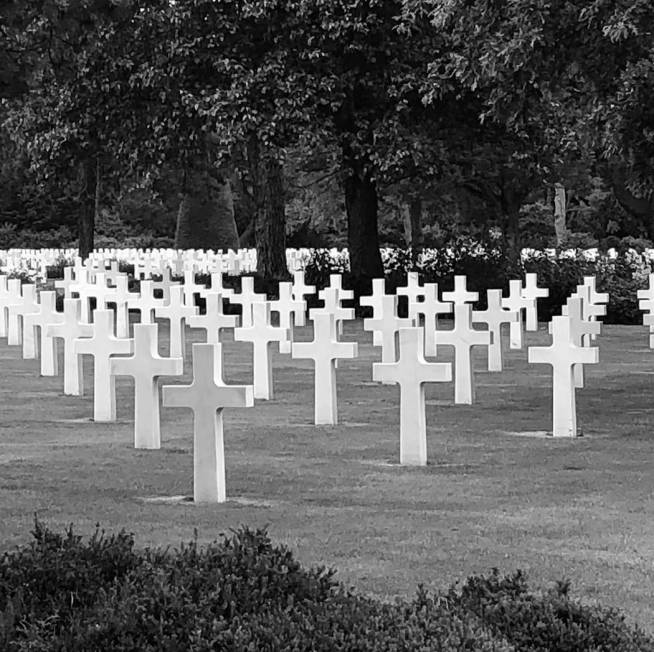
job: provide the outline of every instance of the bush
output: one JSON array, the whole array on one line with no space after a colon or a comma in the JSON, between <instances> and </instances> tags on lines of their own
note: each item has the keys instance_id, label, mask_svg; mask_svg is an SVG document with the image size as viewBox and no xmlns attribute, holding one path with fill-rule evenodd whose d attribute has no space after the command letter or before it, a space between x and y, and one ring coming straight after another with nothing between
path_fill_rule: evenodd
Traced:
<instances>
[{"instance_id":1,"label":"bush","mask_svg":"<svg viewBox=\"0 0 654 652\"><path fill-rule=\"evenodd\" d=\"M650 649L654 641L637 628L629 628L625 623L624 617L614 610L591 606L585 606L569 598L569 583L560 581L554 589L540 594L529 591L525 578L519 570L513 576L501 577L495 569L489 577L470 577L459 592L450 589L449 598L452 604L472 612L495 633L502 636L519 650L535 650L565 652L575 652L581 650L592 650L596 652L624 652Z\"/></svg>"},{"instance_id":2,"label":"bush","mask_svg":"<svg viewBox=\"0 0 654 652\"><path fill-rule=\"evenodd\" d=\"M0 225L0 249L22 248L27 249L56 248L65 248L73 246L76 239L69 227L63 226L53 229L39 231L35 231L28 229L19 230L14 223L5 222Z\"/></svg>"},{"instance_id":3,"label":"bush","mask_svg":"<svg viewBox=\"0 0 654 652\"><path fill-rule=\"evenodd\" d=\"M495 572L488 577L470 577L462 588L431 596L420 588L415 598L388 603L347 591L327 569L304 569L285 546L274 546L265 531L242 528L203 548L195 540L177 550L135 550L133 536L122 533L109 537L97 531L86 544L69 529L63 537L36 523L32 545L4 555L0 567L0 640L6 652L58 650L88 652L96 650L355 650L359 651L422 650L503 652L549 650L634 652L653 649L654 641L613 611L583 606L569 598L566 584L544 594L530 592L521 573L503 579Z\"/></svg>"}]
</instances>

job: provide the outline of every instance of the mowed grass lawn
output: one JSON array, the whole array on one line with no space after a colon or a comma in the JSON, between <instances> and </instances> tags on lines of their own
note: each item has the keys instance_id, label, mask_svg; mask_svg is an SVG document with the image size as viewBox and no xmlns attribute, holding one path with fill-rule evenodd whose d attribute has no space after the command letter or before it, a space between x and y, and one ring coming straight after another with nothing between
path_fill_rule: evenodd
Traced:
<instances>
[{"instance_id":1,"label":"mowed grass lawn","mask_svg":"<svg viewBox=\"0 0 654 652\"><path fill-rule=\"evenodd\" d=\"M291 546L303 562L335 567L342 582L383 598L412 595L420 582L437 590L471 574L524 569L533 585L545 587L561 578L570 579L575 596L622 609L633 620L654 632L651 602L654 591L654 352L647 348L647 332L643 327L605 326L599 339L600 363L587 368L586 388L577 392L578 420L584 436L575 440L556 440L537 435L551 426L551 369L545 365L527 365L526 350L506 352L504 373L485 373L485 353L479 349L475 355L477 399L474 406L454 406L452 383L427 387L428 467L399 468L399 387L371 383L371 364L380 357L359 321L346 324L345 339L359 341L360 358L339 363L339 426L313 427L313 363L274 354L275 398L248 409L225 411L225 438L228 504L197 506L191 503L149 503L145 498L192 494L192 413L185 409L162 410L162 449L156 452L133 449L133 401L131 380L118 379L118 423L93 424L91 395L81 398L62 396L62 378L40 378L37 361L22 360L19 348L0 343L0 544L4 550L29 541L35 512L47 525L61 530L72 522L79 533L90 534L98 523L110 533L122 528L135 533L137 545L177 545L192 538L195 527L202 542L240 525L267 526L273 539ZM251 381L251 348L225 337L225 378L234 383ZM526 334L527 345L548 343L542 323L540 332ZM91 365L86 361L87 391L92 386ZM161 352L167 351L166 330L162 325ZM310 329L299 329L299 339L310 339ZM200 336L189 330L189 343ZM442 360L452 359L445 347ZM190 346L185 370L190 371Z\"/></svg>"}]
</instances>

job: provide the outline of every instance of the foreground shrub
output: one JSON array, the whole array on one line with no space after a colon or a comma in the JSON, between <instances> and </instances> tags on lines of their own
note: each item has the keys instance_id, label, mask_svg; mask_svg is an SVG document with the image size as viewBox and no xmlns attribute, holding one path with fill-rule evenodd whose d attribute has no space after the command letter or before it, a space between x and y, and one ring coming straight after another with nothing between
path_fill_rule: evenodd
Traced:
<instances>
[{"instance_id":1,"label":"foreground shrub","mask_svg":"<svg viewBox=\"0 0 654 652\"><path fill-rule=\"evenodd\" d=\"M4 555L0 567L0 648L7 651L184 650L311 650L404 651L422 650L503 652L556 650L633 652L654 649L654 640L626 624L620 615L610 610L584 606L570 599L565 585L545 594L530 592L521 573L503 579L497 573L468 579L462 588L433 596L420 589L414 599L388 603L348 591L334 579L332 570L303 568L286 547L273 545L265 530L240 529L203 548L194 541L178 550L135 550L133 537L122 532L109 538L98 531L86 544L69 529L63 537L36 523L32 545Z\"/></svg>"},{"instance_id":2,"label":"foreground shrub","mask_svg":"<svg viewBox=\"0 0 654 652\"><path fill-rule=\"evenodd\" d=\"M567 583L561 582L553 589L540 595L529 591L524 575L519 571L508 577L501 577L495 570L489 577L470 577L459 592L451 590L448 596L452 603L475 614L494 632L503 636L518 650L573 652L580 650L592 650L598 652L626 652L634 650L651 650L654 641L639 630L626 627L624 617L614 610L582 605L570 599L568 594L569 588Z\"/></svg>"}]
</instances>

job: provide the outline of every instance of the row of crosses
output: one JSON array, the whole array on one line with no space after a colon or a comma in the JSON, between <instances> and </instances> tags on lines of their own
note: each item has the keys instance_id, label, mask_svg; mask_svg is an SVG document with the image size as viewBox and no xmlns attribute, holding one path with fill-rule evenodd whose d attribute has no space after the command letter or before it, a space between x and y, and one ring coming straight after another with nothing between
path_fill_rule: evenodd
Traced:
<instances>
[{"instance_id":1,"label":"row of crosses","mask_svg":"<svg viewBox=\"0 0 654 652\"><path fill-rule=\"evenodd\" d=\"M335 368L338 360L357 357L357 343L339 342L343 321L354 317L353 310L342 306L342 302L353 297L342 287L340 275L333 275L331 285L319 294L325 306L309 311L315 329L312 342L291 342L290 329L305 322L306 305L302 298L316 289L305 284L302 273L295 274L295 284L281 284L278 302L267 302L265 296L254 292L253 279L244 276L240 295L222 286L222 273L213 274L208 289L187 275L183 286L159 282L164 297L154 300L154 281L141 281L142 302L121 298L128 284L115 277L116 287L107 289L104 273L96 272L93 284L104 286L98 291L84 289L78 298L65 298L63 314L56 311L54 292L42 292L40 304L35 298L33 285L23 287L0 277L0 303L5 293L13 297L0 312L0 330L12 344L22 344L24 357L37 357L33 334L39 329L42 374L57 374L54 337L64 340L64 392L82 394L81 356L87 354L94 357L94 420L115 421L115 376L133 376L135 389L135 445L140 448L160 447L158 378L183 374L184 324L207 331L207 343L193 346L193 384L164 387L164 405L190 407L194 412L194 499L213 502L225 500L222 408L252 406L254 398L272 398L271 343L280 343L295 357L314 360L315 423L337 423ZM515 280L506 299L499 290L489 290L487 310L473 312L470 305L479 295L466 289L465 277L456 277L453 292L445 292L441 303L436 284L420 285L416 275L410 275L406 287L397 291L408 300L409 318L397 318L397 295L385 295L383 279L375 280L372 297L363 297L361 303L373 307L373 317L363 323L373 334L373 342L382 347L382 362L373 365L373 380L400 384L400 463L423 464L427 463L424 383L451 381L453 372L449 364L425 361L425 356L436 356L438 345L455 346L455 379L455 402L470 403L475 396L471 378L471 347L489 347L489 370L501 370L501 324L520 327L510 338L513 347L521 340L521 315L526 312L527 327L534 327L535 301L548 291L537 287L535 275L529 275L524 286ZM597 362L597 350L583 347L583 338L596 335L600 324L591 325L600 312L593 300L603 299L586 283L565 307L568 314L552 320L553 346L529 349L529 361L550 363L554 371L554 435L575 435L574 388L584 381L576 376L583 363ZM254 387L227 385L222 378L221 328L234 329L235 340L253 343ZM84 313L91 297L101 305L111 302L139 310L142 323L134 325L134 340L125 337L119 310L95 309L93 324L84 322ZM155 317L169 319L171 332L170 358L159 357ZM243 318L239 327L236 316L223 314L222 297L241 305ZM454 329L438 330L438 315L454 313ZM206 299L206 313L199 316L193 303L196 295ZM277 308L281 325L272 327L270 314ZM73 294L76 280L68 273L66 290ZM488 330L474 330L473 322L486 322Z\"/></svg>"}]
</instances>

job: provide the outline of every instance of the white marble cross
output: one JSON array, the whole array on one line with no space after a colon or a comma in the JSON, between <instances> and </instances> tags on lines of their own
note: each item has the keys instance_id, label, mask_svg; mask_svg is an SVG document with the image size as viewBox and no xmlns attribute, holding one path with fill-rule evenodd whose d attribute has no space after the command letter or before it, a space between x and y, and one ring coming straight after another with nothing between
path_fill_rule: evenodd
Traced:
<instances>
[{"instance_id":1,"label":"white marble cross","mask_svg":"<svg viewBox=\"0 0 654 652\"><path fill-rule=\"evenodd\" d=\"M14 299L14 295L12 295L8 285L8 279L7 275L0 275L0 337L7 337L8 306Z\"/></svg>"},{"instance_id":2,"label":"white marble cross","mask_svg":"<svg viewBox=\"0 0 654 652\"><path fill-rule=\"evenodd\" d=\"M292 342L292 357L300 359L313 359L315 364L314 381L315 425L328 424L333 425L338 422L337 411L337 393L335 367L335 362L339 359L351 359L356 358L358 351L357 343L339 342L335 334L334 316L328 313L320 312L313 315L314 340L309 342Z\"/></svg>"},{"instance_id":3,"label":"white marble cross","mask_svg":"<svg viewBox=\"0 0 654 652\"><path fill-rule=\"evenodd\" d=\"M609 301L609 293L601 293L597 291L596 286L596 276L584 276L582 284L590 288L589 299L592 304L607 304Z\"/></svg>"},{"instance_id":4,"label":"white marble cross","mask_svg":"<svg viewBox=\"0 0 654 652\"><path fill-rule=\"evenodd\" d=\"M23 317L25 331L30 330L34 339L36 328L39 328L40 346L40 372L42 376L58 376L58 362L55 343L52 337L48 335L47 326L51 324L55 325L63 323L64 319L63 313L56 311L56 291L41 291L40 296L39 312L27 314Z\"/></svg>"},{"instance_id":5,"label":"white marble cross","mask_svg":"<svg viewBox=\"0 0 654 652\"><path fill-rule=\"evenodd\" d=\"M383 295L381 298L381 309L377 318L367 318L363 320L363 326L364 330L379 334L381 342L381 361L384 363L394 363L397 359L397 335L401 327L402 328L413 326L413 321L408 318L401 318L397 317L398 301L397 295Z\"/></svg>"},{"instance_id":6,"label":"white marble cross","mask_svg":"<svg viewBox=\"0 0 654 652\"><path fill-rule=\"evenodd\" d=\"M63 268L64 278L55 281L54 286L57 289L63 289L64 293L64 298L71 298L71 286L75 284L75 281L73 277L73 267L67 266Z\"/></svg>"},{"instance_id":7,"label":"white marble cross","mask_svg":"<svg viewBox=\"0 0 654 652\"><path fill-rule=\"evenodd\" d=\"M155 308L155 317L161 319L167 319L169 323L169 339L170 343L169 354L172 358L179 357L184 358L186 349L185 327L188 320L198 314L198 307L184 304L184 290L182 286L178 285L170 286L169 293L169 303Z\"/></svg>"},{"instance_id":8,"label":"white marble cross","mask_svg":"<svg viewBox=\"0 0 654 652\"><path fill-rule=\"evenodd\" d=\"M24 284L22 287L22 293L18 299L18 302L9 306L9 319L8 344L22 345L22 357L25 359L36 359L37 355L36 350L36 342L34 329L24 329L24 319L26 315L38 313L39 307L36 290L36 286L32 284Z\"/></svg>"},{"instance_id":9,"label":"white marble cross","mask_svg":"<svg viewBox=\"0 0 654 652\"><path fill-rule=\"evenodd\" d=\"M110 359L110 372L112 376L131 376L134 381L134 448L160 449L160 418L158 377L163 376L180 376L183 372L183 361L181 357L162 358L158 352L158 324L134 324L133 353L130 357L115 357Z\"/></svg>"},{"instance_id":10,"label":"white marble cross","mask_svg":"<svg viewBox=\"0 0 654 652\"><path fill-rule=\"evenodd\" d=\"M117 279L124 276L128 276L126 274L120 271L118 261L110 261L109 267L104 271L107 282L115 286L117 285Z\"/></svg>"},{"instance_id":11,"label":"white marble cross","mask_svg":"<svg viewBox=\"0 0 654 652\"><path fill-rule=\"evenodd\" d=\"M590 343L587 337L599 335L601 327L600 322L587 320L583 313L583 299L580 297L570 297L567 301L566 305L562 307L562 315L570 317L570 328L573 345L584 346ZM573 369L575 384L577 388L584 388L584 370L583 365L575 365ZM549 323L549 333L552 334L552 322Z\"/></svg>"},{"instance_id":12,"label":"white marble cross","mask_svg":"<svg viewBox=\"0 0 654 652\"><path fill-rule=\"evenodd\" d=\"M196 284L195 279L195 273L192 269L184 271L184 281L183 285L184 291L184 303L191 306L195 305L195 295L207 290L205 286L201 284Z\"/></svg>"},{"instance_id":13,"label":"white marble cross","mask_svg":"<svg viewBox=\"0 0 654 652\"><path fill-rule=\"evenodd\" d=\"M517 311L506 309L502 307L502 290L490 289L487 292L487 309L483 311L472 311L472 323L484 323L488 325L488 329L492 335L491 342L488 348L488 371L495 372L502 371L503 366L502 361L502 325L507 323L510 324L518 321L519 315Z\"/></svg>"},{"instance_id":14,"label":"white marble cross","mask_svg":"<svg viewBox=\"0 0 654 652\"><path fill-rule=\"evenodd\" d=\"M161 289L164 305L168 303L170 295L170 288L179 285L179 282L172 280L170 267L165 267L155 274L161 276L161 280L152 280L152 293L154 298L154 292Z\"/></svg>"},{"instance_id":15,"label":"white marble cross","mask_svg":"<svg viewBox=\"0 0 654 652\"><path fill-rule=\"evenodd\" d=\"M577 290L583 294L586 304L585 311L590 321L596 321L597 317L606 315L606 306L609 302L609 293L599 293L596 289L596 278L593 276L585 276L583 286L578 286ZM598 335L591 335L590 339L594 341ZM583 288L589 288L586 290Z\"/></svg>"},{"instance_id":16,"label":"white marble cross","mask_svg":"<svg viewBox=\"0 0 654 652\"><path fill-rule=\"evenodd\" d=\"M241 327L248 327L252 325L252 307L253 303L267 300L266 294L260 293L256 293L254 289L254 277L250 276L241 276L241 292L233 294L229 299L230 304L239 304L242 310L241 323Z\"/></svg>"},{"instance_id":17,"label":"white marble cross","mask_svg":"<svg viewBox=\"0 0 654 652\"><path fill-rule=\"evenodd\" d=\"M523 311L531 310L535 309L535 299L529 299L524 297L522 293L522 281L519 279L509 280L509 296L502 299L502 307L514 311L518 312L518 320L511 323L509 328L510 344L510 349L521 349L523 345Z\"/></svg>"},{"instance_id":18,"label":"white marble cross","mask_svg":"<svg viewBox=\"0 0 654 652\"><path fill-rule=\"evenodd\" d=\"M643 318L643 323L645 326L649 326L649 347L654 349L654 274L649 274L648 281L648 287L637 291L637 297L639 301L639 309L646 313ZM0 334L2 332L0 326Z\"/></svg>"},{"instance_id":19,"label":"white marble cross","mask_svg":"<svg viewBox=\"0 0 654 652\"><path fill-rule=\"evenodd\" d=\"M351 320L355 318L355 310L352 308L346 308L341 305L344 292L351 292L335 287L329 287L320 291L319 296L324 302L324 306L319 308L312 308L309 312L310 318L314 320L314 315L320 313L334 315L334 326L338 335L342 337L343 331L343 322L347 320Z\"/></svg>"},{"instance_id":20,"label":"white marble cross","mask_svg":"<svg viewBox=\"0 0 654 652\"><path fill-rule=\"evenodd\" d=\"M447 382L452 380L451 363L427 363L424 358L424 338L421 327L400 328L399 335L399 360L391 363L373 363L372 380L388 383L396 383L400 385L400 465L427 465L427 451L425 405L425 382Z\"/></svg>"},{"instance_id":21,"label":"white marble cross","mask_svg":"<svg viewBox=\"0 0 654 652\"><path fill-rule=\"evenodd\" d=\"M479 296L477 292L468 291L467 286L467 279L465 275L454 275L454 290L443 292L442 297L444 301L452 302L455 306L460 304L471 303L478 301Z\"/></svg>"},{"instance_id":22,"label":"white marble cross","mask_svg":"<svg viewBox=\"0 0 654 652\"><path fill-rule=\"evenodd\" d=\"M416 303L409 303L409 318L415 317L417 326L419 316L423 316L425 343L424 352L426 356L433 357L437 356L437 331L439 327L439 323L438 316L442 314L451 314L453 310L453 304L450 302L441 302L439 299L438 283L427 283L423 286L424 294L424 301Z\"/></svg>"},{"instance_id":23,"label":"white marble cross","mask_svg":"<svg viewBox=\"0 0 654 652\"><path fill-rule=\"evenodd\" d=\"M120 275L115 278L116 287L110 302L114 303L116 307L116 336L120 338L125 338L129 337L129 306L139 297L139 293L133 293L129 291L129 278L125 275Z\"/></svg>"},{"instance_id":24,"label":"white marble cross","mask_svg":"<svg viewBox=\"0 0 654 652\"><path fill-rule=\"evenodd\" d=\"M534 300L531 304L526 307L526 319L525 326L527 331L538 331L537 299L541 298L545 298L549 296L549 289L538 287L537 273L527 273L525 277L525 282L521 292L523 298L529 300Z\"/></svg>"},{"instance_id":25,"label":"white marble cross","mask_svg":"<svg viewBox=\"0 0 654 652\"><path fill-rule=\"evenodd\" d=\"M407 272L407 282L406 286L397 287L396 292L398 297L403 296L407 296L408 313L408 317L413 320L416 325L420 325L417 320L419 313L415 312L415 306L419 306L425 298L425 292L424 288L420 283L420 276L418 272Z\"/></svg>"},{"instance_id":26,"label":"white marble cross","mask_svg":"<svg viewBox=\"0 0 654 652\"><path fill-rule=\"evenodd\" d=\"M303 301L305 296L313 295L316 289L315 286L305 284L305 272L301 270L293 272L293 299L297 301Z\"/></svg>"},{"instance_id":27,"label":"white marble cross","mask_svg":"<svg viewBox=\"0 0 654 652\"><path fill-rule=\"evenodd\" d=\"M344 289L342 285L342 274L330 274L330 282L329 286L319 291L318 295L319 299L325 300L326 294L328 290L337 290L337 297L339 305L345 300L350 300L354 298L354 292L351 290Z\"/></svg>"},{"instance_id":28,"label":"white marble cross","mask_svg":"<svg viewBox=\"0 0 654 652\"><path fill-rule=\"evenodd\" d=\"M81 318L84 323L90 323L90 306L86 292L88 286L92 284L94 276L85 268L81 260L76 260L74 270L74 274L75 282L69 286L70 296L77 295L81 301Z\"/></svg>"},{"instance_id":29,"label":"white marble cross","mask_svg":"<svg viewBox=\"0 0 654 652\"><path fill-rule=\"evenodd\" d=\"M192 344L193 368L193 382L189 385L171 385L163 387L163 405L169 407L187 407L192 409L194 414L194 501L200 503L204 502L213 503L226 502L223 420L222 410L227 407L250 407L254 405L253 390L251 386L227 385L222 378L222 346L218 344Z\"/></svg>"},{"instance_id":30,"label":"white marble cross","mask_svg":"<svg viewBox=\"0 0 654 652\"><path fill-rule=\"evenodd\" d=\"M223 272L212 272L211 274L210 287L202 287L198 292L201 297L206 298L207 293L218 293L222 295L224 299L230 299L234 294L234 290L224 286L224 276Z\"/></svg>"},{"instance_id":31,"label":"white marble cross","mask_svg":"<svg viewBox=\"0 0 654 652\"><path fill-rule=\"evenodd\" d=\"M22 344L22 318L12 310L12 307L19 307L22 303L22 283L20 279L8 279L7 284L7 293L3 298L3 311L6 311L7 335L7 344L15 346Z\"/></svg>"},{"instance_id":32,"label":"white marble cross","mask_svg":"<svg viewBox=\"0 0 654 652\"><path fill-rule=\"evenodd\" d=\"M80 338L92 337L94 325L81 322L81 300L77 298L66 298L64 302L63 321L59 324L51 324L46 327L46 332L49 337L62 339L64 347L64 395L83 396L83 385L82 358L75 353L74 341Z\"/></svg>"},{"instance_id":33,"label":"white marble cross","mask_svg":"<svg viewBox=\"0 0 654 652\"><path fill-rule=\"evenodd\" d=\"M85 354L91 355L94 360L94 421L115 421L116 417L115 394L115 378L111 375L110 364L111 355L132 354L132 339L119 339L114 336L114 313L110 310L95 310L91 337L74 340L74 351L79 356Z\"/></svg>"},{"instance_id":34,"label":"white marble cross","mask_svg":"<svg viewBox=\"0 0 654 652\"><path fill-rule=\"evenodd\" d=\"M324 301L324 308L312 310L323 310L332 312L335 317L335 324L338 334L342 336L343 330L343 320L354 319L355 309L342 307L343 301L354 299L354 292L351 290L347 290L342 287L342 274L330 274L330 285L326 287L318 292L318 298Z\"/></svg>"},{"instance_id":35,"label":"white marble cross","mask_svg":"<svg viewBox=\"0 0 654 652\"><path fill-rule=\"evenodd\" d=\"M220 331L225 328L235 328L238 324L238 316L223 313L223 302L222 295L215 293L207 293L205 300L205 313L188 317L186 323L192 328L196 328L205 330L205 335L206 343L211 344L216 344L220 343Z\"/></svg>"},{"instance_id":36,"label":"white marble cross","mask_svg":"<svg viewBox=\"0 0 654 652\"><path fill-rule=\"evenodd\" d=\"M454 304L454 329L437 331L437 345L448 345L454 347L455 359L455 404L472 404L475 396L473 377L472 350L473 346L489 346L492 341L492 334L488 331L479 331L474 329L472 324L471 305L463 303Z\"/></svg>"},{"instance_id":37,"label":"white marble cross","mask_svg":"<svg viewBox=\"0 0 654 652\"><path fill-rule=\"evenodd\" d=\"M595 322L597 318L606 315L606 305L592 302L593 290L590 285L582 284L577 286L576 292L571 295L571 298L582 298L583 314L585 320ZM587 336L589 335L583 337L584 344L589 344L591 339L592 340L596 339L596 335Z\"/></svg>"},{"instance_id":38,"label":"white marble cross","mask_svg":"<svg viewBox=\"0 0 654 652\"><path fill-rule=\"evenodd\" d=\"M109 286L104 272L97 272L93 283L87 284L81 287L79 293L81 298L88 302L91 298L95 298L96 304L96 309L105 309L108 302L113 301L116 294L116 288Z\"/></svg>"},{"instance_id":39,"label":"white marble cross","mask_svg":"<svg viewBox=\"0 0 654 652\"><path fill-rule=\"evenodd\" d=\"M552 391L553 395L553 437L577 437L575 390L573 372L574 365L597 363L599 359L597 347L580 347L574 344L571 329L570 318L566 316L554 316L552 320L552 345L545 347L528 347L528 362L532 363L551 364L553 371Z\"/></svg>"},{"instance_id":40,"label":"white marble cross","mask_svg":"<svg viewBox=\"0 0 654 652\"><path fill-rule=\"evenodd\" d=\"M279 298L270 302L270 307L271 311L277 313L279 318L279 327L289 330L289 339L279 342L279 349L280 353L290 354L294 326L304 326L306 323L306 312L307 306L306 301L295 300L293 297L292 282L280 282L278 288Z\"/></svg>"},{"instance_id":41,"label":"white marble cross","mask_svg":"<svg viewBox=\"0 0 654 652\"><path fill-rule=\"evenodd\" d=\"M92 282L94 276L90 268L90 260L85 261L81 259L78 255L74 260L73 267L73 276L78 283L81 282L85 283Z\"/></svg>"},{"instance_id":42,"label":"white marble cross","mask_svg":"<svg viewBox=\"0 0 654 652\"><path fill-rule=\"evenodd\" d=\"M386 294L384 278L376 278L372 280L372 294L368 296L361 296L359 300L359 305L372 308L372 319L375 320L381 319L382 315L382 299ZM382 346L382 338L381 331L373 330L373 346Z\"/></svg>"},{"instance_id":43,"label":"white marble cross","mask_svg":"<svg viewBox=\"0 0 654 652\"><path fill-rule=\"evenodd\" d=\"M154 297L153 280L140 280L140 290L139 294L134 294L128 304L129 310L138 310L140 313L140 323L154 323L154 315L156 308L166 306L164 299Z\"/></svg>"},{"instance_id":44,"label":"white marble cross","mask_svg":"<svg viewBox=\"0 0 654 652\"><path fill-rule=\"evenodd\" d=\"M288 328L271 326L271 317L270 302L253 302L252 307L253 324L248 327L238 327L234 329L234 341L252 342L253 348L253 377L254 399L273 399L272 358L272 344L291 340Z\"/></svg>"}]
</instances>

